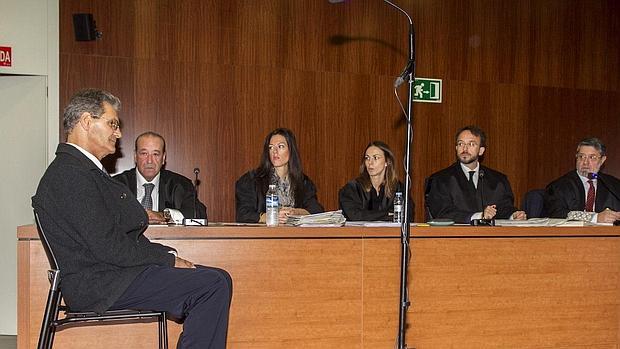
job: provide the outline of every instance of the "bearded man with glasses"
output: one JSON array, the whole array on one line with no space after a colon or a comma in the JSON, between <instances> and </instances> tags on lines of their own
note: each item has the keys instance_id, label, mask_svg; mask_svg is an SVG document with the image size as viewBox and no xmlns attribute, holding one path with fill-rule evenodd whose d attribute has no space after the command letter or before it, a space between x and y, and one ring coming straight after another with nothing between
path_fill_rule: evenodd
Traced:
<instances>
[{"instance_id":1,"label":"bearded man with glasses","mask_svg":"<svg viewBox=\"0 0 620 349\"><path fill-rule=\"evenodd\" d=\"M426 181L427 185L425 189L426 197L426 204L432 218L450 219L457 223L469 223L474 220L481 219L489 220L494 219L526 219L526 213L518 210L514 205L514 196L509 182L506 175L480 164L480 160L486 149L486 136L483 130L476 126L472 125L464 127L457 131L455 138L455 153L457 161L450 166L430 176Z\"/></svg>"}]
</instances>

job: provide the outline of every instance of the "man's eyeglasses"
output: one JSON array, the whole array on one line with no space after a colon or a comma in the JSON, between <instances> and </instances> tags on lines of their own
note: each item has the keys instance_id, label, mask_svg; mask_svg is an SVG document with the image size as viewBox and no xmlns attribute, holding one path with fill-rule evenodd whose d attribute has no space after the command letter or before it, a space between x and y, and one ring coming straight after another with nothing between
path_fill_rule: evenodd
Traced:
<instances>
[{"instance_id":1,"label":"man's eyeglasses","mask_svg":"<svg viewBox=\"0 0 620 349\"><path fill-rule=\"evenodd\" d=\"M459 148L463 148L467 146L468 147L472 148L477 146L478 145L477 143L473 141L467 142L462 141L458 141L456 144L457 147Z\"/></svg>"},{"instance_id":2,"label":"man's eyeglasses","mask_svg":"<svg viewBox=\"0 0 620 349\"><path fill-rule=\"evenodd\" d=\"M579 161L584 161L587 159L591 160L592 161L597 161L602 158L600 157L602 156L594 155L580 154L576 154L576 159Z\"/></svg>"},{"instance_id":3,"label":"man's eyeglasses","mask_svg":"<svg viewBox=\"0 0 620 349\"><path fill-rule=\"evenodd\" d=\"M120 127L120 122L117 120L108 120L104 118L101 116L95 114L91 114L93 118L100 119L104 120L111 129L115 131L119 129Z\"/></svg>"}]
</instances>

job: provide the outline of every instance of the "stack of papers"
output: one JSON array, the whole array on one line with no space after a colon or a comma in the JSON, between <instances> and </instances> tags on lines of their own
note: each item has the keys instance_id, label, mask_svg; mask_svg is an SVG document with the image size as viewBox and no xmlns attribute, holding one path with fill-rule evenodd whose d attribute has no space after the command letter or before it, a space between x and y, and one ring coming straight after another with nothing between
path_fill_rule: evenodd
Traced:
<instances>
[{"instance_id":1,"label":"stack of papers","mask_svg":"<svg viewBox=\"0 0 620 349\"><path fill-rule=\"evenodd\" d=\"M523 220L498 219L495 220L495 226L528 226L532 227L543 226L549 226L549 218L529 218L531 219Z\"/></svg>"},{"instance_id":2,"label":"stack of papers","mask_svg":"<svg viewBox=\"0 0 620 349\"><path fill-rule=\"evenodd\" d=\"M558 218L532 218L527 220L519 220L497 219L495 221L496 226L508 226L531 227L558 226L584 226L605 225L609 224L600 224L588 222L570 220Z\"/></svg>"},{"instance_id":3,"label":"stack of papers","mask_svg":"<svg viewBox=\"0 0 620 349\"><path fill-rule=\"evenodd\" d=\"M345 225L347 226L362 227L399 227L402 225L399 223L395 223L388 221L347 221Z\"/></svg>"},{"instance_id":4,"label":"stack of papers","mask_svg":"<svg viewBox=\"0 0 620 349\"><path fill-rule=\"evenodd\" d=\"M292 215L288 216L286 224L294 226L321 227L336 227L343 226L346 220L343 215L341 209L337 211L331 211L322 213L306 215Z\"/></svg>"}]
</instances>

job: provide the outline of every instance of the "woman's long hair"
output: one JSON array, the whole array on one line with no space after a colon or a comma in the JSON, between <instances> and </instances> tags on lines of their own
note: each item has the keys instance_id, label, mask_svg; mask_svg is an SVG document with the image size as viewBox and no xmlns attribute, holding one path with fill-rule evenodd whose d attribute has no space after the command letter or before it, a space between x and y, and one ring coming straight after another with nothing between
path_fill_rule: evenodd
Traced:
<instances>
[{"instance_id":1,"label":"woman's long hair","mask_svg":"<svg viewBox=\"0 0 620 349\"><path fill-rule=\"evenodd\" d=\"M276 135L280 135L284 137L288 145L289 154L288 169L288 174L289 182L291 186L291 190L294 196L296 206L301 207L304 195L304 177L303 170L294 134L291 130L284 128L277 128L269 133L266 137L264 142L263 149L259 166L255 170L258 184L264 195L267 191L271 178L271 174L274 168L269 155L269 144L272 137Z\"/></svg>"},{"instance_id":2,"label":"woman's long hair","mask_svg":"<svg viewBox=\"0 0 620 349\"><path fill-rule=\"evenodd\" d=\"M360 169L360 174L356 179L363 187L366 192L370 192L372 185L369 174L366 168L365 159L366 152L370 147L375 146L383 151L385 159L387 165L385 170L383 183L386 197L392 198L394 195L398 185L398 179L395 172L394 166L394 155L389 146L385 143L381 141L374 141L369 143L362 154Z\"/></svg>"}]
</instances>

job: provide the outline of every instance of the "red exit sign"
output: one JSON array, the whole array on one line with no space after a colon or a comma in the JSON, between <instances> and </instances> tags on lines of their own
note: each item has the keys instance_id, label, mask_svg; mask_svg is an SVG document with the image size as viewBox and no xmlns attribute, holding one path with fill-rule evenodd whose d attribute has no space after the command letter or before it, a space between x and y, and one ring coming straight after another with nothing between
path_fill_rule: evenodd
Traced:
<instances>
[{"instance_id":1,"label":"red exit sign","mask_svg":"<svg viewBox=\"0 0 620 349\"><path fill-rule=\"evenodd\" d=\"M12 67L12 51L11 47L8 47L0 46L0 66Z\"/></svg>"}]
</instances>

